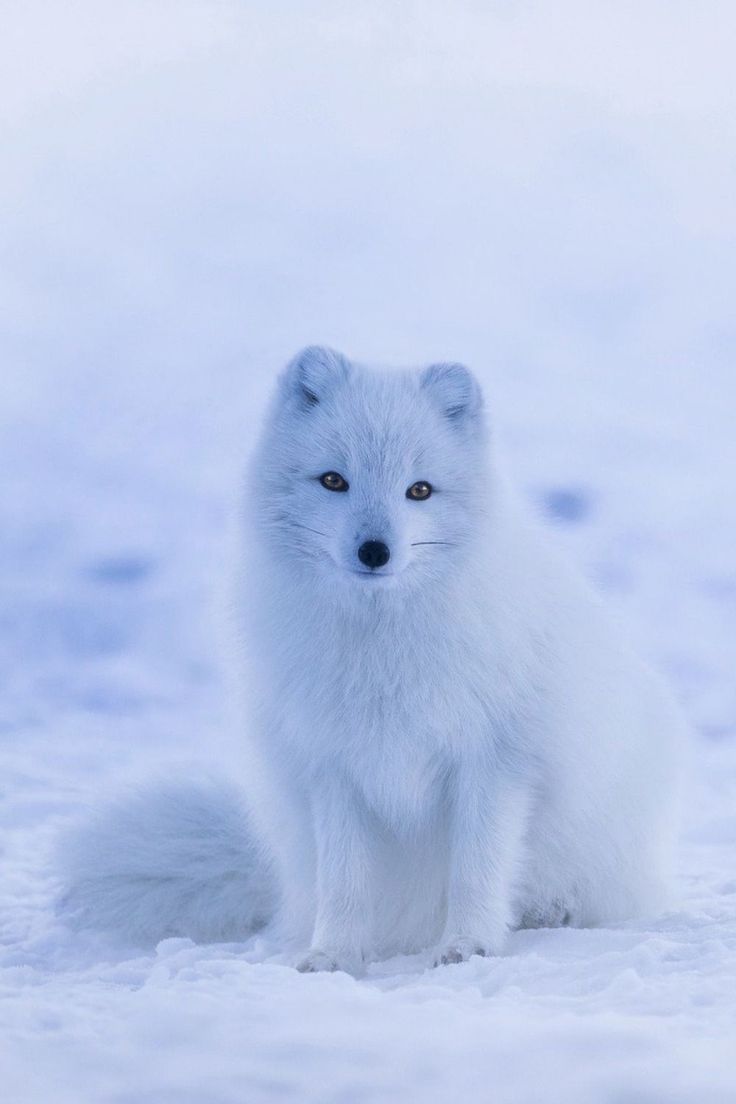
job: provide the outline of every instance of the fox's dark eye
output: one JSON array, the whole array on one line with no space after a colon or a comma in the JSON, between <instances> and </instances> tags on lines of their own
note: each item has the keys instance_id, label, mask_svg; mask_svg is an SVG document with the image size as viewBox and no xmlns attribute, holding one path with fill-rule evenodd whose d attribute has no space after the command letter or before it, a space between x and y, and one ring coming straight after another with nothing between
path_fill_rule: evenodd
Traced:
<instances>
[{"instance_id":1,"label":"fox's dark eye","mask_svg":"<svg viewBox=\"0 0 736 1104\"><path fill-rule=\"evenodd\" d=\"M347 482L339 473L333 471L329 471L320 476L320 482L327 490L342 492L347 491L349 486Z\"/></svg>"},{"instance_id":2,"label":"fox's dark eye","mask_svg":"<svg viewBox=\"0 0 736 1104\"><path fill-rule=\"evenodd\" d=\"M419 501L427 499L432 493L433 488L427 481L418 481L410 486L406 493L406 497L412 500Z\"/></svg>"}]
</instances>

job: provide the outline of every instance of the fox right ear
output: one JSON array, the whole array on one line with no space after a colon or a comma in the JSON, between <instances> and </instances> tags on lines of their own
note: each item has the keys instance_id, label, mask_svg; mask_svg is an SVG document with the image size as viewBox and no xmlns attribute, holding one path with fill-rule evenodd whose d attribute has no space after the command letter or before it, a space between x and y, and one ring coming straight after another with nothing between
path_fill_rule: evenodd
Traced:
<instances>
[{"instance_id":1,"label":"fox right ear","mask_svg":"<svg viewBox=\"0 0 736 1104\"><path fill-rule=\"evenodd\" d=\"M472 420L478 413L482 406L481 390L474 376L465 366L455 363L439 363L428 366L420 375L420 384L439 406L446 418L458 425Z\"/></svg>"},{"instance_id":2,"label":"fox right ear","mask_svg":"<svg viewBox=\"0 0 736 1104\"><path fill-rule=\"evenodd\" d=\"M317 346L308 346L295 356L287 367L282 379L282 385L284 392L294 397L303 408L308 408L318 405L330 392L333 388L346 380L350 371L350 363L344 355L327 347Z\"/></svg>"}]
</instances>

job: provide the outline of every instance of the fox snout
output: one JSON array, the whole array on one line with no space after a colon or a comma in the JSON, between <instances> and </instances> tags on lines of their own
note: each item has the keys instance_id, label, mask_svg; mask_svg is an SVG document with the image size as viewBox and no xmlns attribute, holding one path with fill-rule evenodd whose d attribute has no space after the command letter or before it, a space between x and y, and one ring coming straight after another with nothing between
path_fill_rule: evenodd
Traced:
<instances>
[{"instance_id":1,"label":"fox snout","mask_svg":"<svg viewBox=\"0 0 736 1104\"><path fill-rule=\"evenodd\" d=\"M360 545L357 555L361 563L372 570L382 567L390 560L390 549L385 543L379 540L367 540Z\"/></svg>"}]
</instances>

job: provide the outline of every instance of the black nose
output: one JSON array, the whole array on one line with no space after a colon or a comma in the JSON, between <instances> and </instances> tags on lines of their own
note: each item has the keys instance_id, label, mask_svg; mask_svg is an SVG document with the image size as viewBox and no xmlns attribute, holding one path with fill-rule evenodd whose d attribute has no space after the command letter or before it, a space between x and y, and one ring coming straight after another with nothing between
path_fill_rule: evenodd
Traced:
<instances>
[{"instance_id":1,"label":"black nose","mask_svg":"<svg viewBox=\"0 0 736 1104\"><path fill-rule=\"evenodd\" d=\"M390 555L390 551L387 545L382 542L373 540L370 540L363 543L358 550L358 557L363 564L372 569L378 568L383 566L389 561Z\"/></svg>"}]
</instances>

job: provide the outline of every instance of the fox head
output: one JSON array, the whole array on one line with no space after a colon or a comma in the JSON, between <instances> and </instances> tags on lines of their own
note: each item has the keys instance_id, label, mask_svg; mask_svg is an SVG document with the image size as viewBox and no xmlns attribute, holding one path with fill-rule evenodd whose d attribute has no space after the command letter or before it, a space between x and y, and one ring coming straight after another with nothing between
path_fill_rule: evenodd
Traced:
<instances>
[{"instance_id":1,"label":"fox head","mask_svg":"<svg viewBox=\"0 0 736 1104\"><path fill-rule=\"evenodd\" d=\"M451 573L461 554L473 541L489 494L485 461L485 431L480 388L469 370L458 364L435 364L418 371L387 371L364 368L328 348L310 347L298 354L282 374L253 469L251 488L256 523L265 537L271 555L285 559L333 587L369 592L378 588L427 584Z\"/></svg>"}]
</instances>

